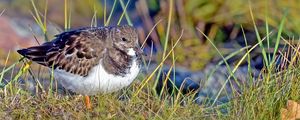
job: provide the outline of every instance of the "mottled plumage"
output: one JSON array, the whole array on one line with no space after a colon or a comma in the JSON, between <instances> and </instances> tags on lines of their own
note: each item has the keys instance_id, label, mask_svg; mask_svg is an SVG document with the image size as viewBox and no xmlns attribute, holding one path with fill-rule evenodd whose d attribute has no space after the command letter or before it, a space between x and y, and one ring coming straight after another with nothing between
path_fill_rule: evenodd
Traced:
<instances>
[{"instance_id":1,"label":"mottled plumage","mask_svg":"<svg viewBox=\"0 0 300 120\"><path fill-rule=\"evenodd\" d=\"M56 36L56 39L38 46L30 47L26 49L18 50L18 53L33 61L50 68L54 67L55 76L67 89L71 89L72 91L84 94L95 94L98 92L108 92L117 90L130 84L140 70L140 62L141 52L138 43L138 38L136 30L132 27L128 26L117 26L115 27L90 27L64 32ZM123 84L113 90L109 90L117 84ZM93 85L93 82L103 82L98 85ZM109 86L110 82L116 84ZM122 83L122 80L129 82ZM103 81L109 82L104 84ZM130 69L135 66L137 68ZM115 80L118 76L119 78ZM106 73L99 73L104 72Z\"/></svg>"}]
</instances>

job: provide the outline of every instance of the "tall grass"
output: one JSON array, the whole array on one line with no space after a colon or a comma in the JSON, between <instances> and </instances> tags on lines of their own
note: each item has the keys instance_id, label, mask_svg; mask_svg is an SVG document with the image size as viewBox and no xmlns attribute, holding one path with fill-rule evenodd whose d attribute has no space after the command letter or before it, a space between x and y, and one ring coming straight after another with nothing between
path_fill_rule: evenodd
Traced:
<instances>
[{"instance_id":1,"label":"tall grass","mask_svg":"<svg viewBox=\"0 0 300 120\"><path fill-rule=\"evenodd\" d=\"M173 0L170 0L169 7L169 16L164 20L168 22L165 37L162 41L164 46L162 59L150 74L146 75L141 74L137 79L130 87L123 91L110 94L101 94L93 96L91 101L94 106L92 110L86 110L83 101L83 97L79 95L63 94L51 94L58 88L54 88L55 82L52 71L48 78L51 82L48 92L33 95L30 92L20 88L19 78L25 80L33 78L42 79L29 72L34 66L29 67L31 63L23 58L2 70L0 80L1 86L0 93L0 117L7 119L11 118L22 119L47 119L51 118L58 119L66 118L81 119L91 119L95 118L114 119L146 119L144 118L153 119L280 119L280 108L284 107L288 99L300 101L300 83L298 79L300 78L300 67L298 62L300 45L295 46L281 36L285 20L284 17L278 28L273 58L269 57L265 49L264 41L267 41L267 49L270 49L271 38L269 36L273 33L269 31L268 23L266 23L266 28L267 34L262 37L255 24L253 12L250 13L252 17L258 43L253 46L247 46L238 50L227 56L222 55L220 51L210 38L198 29L201 34L206 37L211 44L222 58L223 60L218 63L215 68L208 77L212 76L221 64L225 63L230 74L210 106L199 105L194 103L195 92L188 95L184 95L179 91L183 88L175 88L178 90L177 94L169 95L165 89L167 80L172 81L176 77L170 76L173 69L175 74L176 64L176 54L173 49L178 46L184 32L183 30L177 40L173 41L170 36L173 8ZM266 71L262 71L261 76L247 86L240 84L239 87L244 87L242 93L235 94L228 104L216 105L216 101L224 89L226 84L231 82L229 78L233 78L238 84L239 82L234 74L243 61L247 61L251 64L250 59L252 51L259 46L261 48L264 60ZM119 25L125 15L128 24L133 25L126 10L130 0L125 5L123 0L114 0L113 7L107 19L106 16L106 0L105 0L104 13L104 25L108 27L112 18L116 4L122 4L123 12L118 21ZM292 56L290 60L287 56L282 56L281 59L286 61L285 69L278 71L275 65L277 52L279 47L279 43L282 39L290 48L290 52L284 54ZM33 8L33 18L46 36L47 32L47 6L42 14L37 8L34 1L31 0ZM158 95L154 89L158 79L155 75L162 73L162 67L167 59L172 59L172 64L168 71L163 84L163 90ZM65 0L64 4L65 31L71 28L71 1ZM14 69L19 69L16 74L13 74L8 85L2 85L2 81L5 75ZM226 61L240 53L245 53L233 68ZM97 26L97 21L96 10L94 7L94 15L92 19L91 26ZM44 89L38 79L36 87ZM159 20L153 27L152 32L156 25L161 23ZM7 56L6 61L9 60L10 52ZM43 74L50 74L46 72L40 72ZM146 36L146 40L151 33ZM251 71L251 67L248 67L249 71Z\"/></svg>"}]
</instances>

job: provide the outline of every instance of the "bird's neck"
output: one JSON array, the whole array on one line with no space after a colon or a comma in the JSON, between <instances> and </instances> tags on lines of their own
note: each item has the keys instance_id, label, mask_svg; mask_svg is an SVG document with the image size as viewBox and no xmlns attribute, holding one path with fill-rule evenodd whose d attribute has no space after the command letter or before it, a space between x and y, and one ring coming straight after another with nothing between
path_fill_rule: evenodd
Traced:
<instances>
[{"instance_id":1,"label":"bird's neck","mask_svg":"<svg viewBox=\"0 0 300 120\"><path fill-rule=\"evenodd\" d=\"M116 75L125 76L125 74L127 74L132 64L132 62L135 58L126 54L125 52L117 49L110 49L112 50L108 50L108 52L105 56L102 62L103 65L105 70L109 73Z\"/></svg>"}]
</instances>

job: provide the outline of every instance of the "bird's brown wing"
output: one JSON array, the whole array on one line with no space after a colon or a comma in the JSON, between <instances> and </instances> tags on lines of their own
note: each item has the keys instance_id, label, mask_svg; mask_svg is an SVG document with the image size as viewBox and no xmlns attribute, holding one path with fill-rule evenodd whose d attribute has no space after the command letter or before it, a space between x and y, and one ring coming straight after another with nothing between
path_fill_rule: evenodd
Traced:
<instances>
[{"instance_id":1,"label":"bird's brown wing","mask_svg":"<svg viewBox=\"0 0 300 120\"><path fill-rule=\"evenodd\" d=\"M98 64L100 60L103 56L105 49L104 42L106 38L106 34L103 29L89 28L85 29L75 30L73 31L65 32L56 36L56 39L50 42L47 42L39 46L36 46L25 49L18 50L18 54L19 53L27 58L40 64L51 68L52 66L55 70L57 68L66 71L70 73L77 74L83 76L87 76L92 67Z\"/></svg>"}]
</instances>

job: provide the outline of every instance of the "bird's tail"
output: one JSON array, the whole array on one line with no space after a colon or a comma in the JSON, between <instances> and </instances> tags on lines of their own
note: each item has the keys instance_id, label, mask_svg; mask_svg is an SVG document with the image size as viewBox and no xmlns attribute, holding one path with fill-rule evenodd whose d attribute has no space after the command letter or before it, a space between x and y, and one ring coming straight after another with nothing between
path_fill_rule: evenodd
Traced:
<instances>
[{"instance_id":1,"label":"bird's tail","mask_svg":"<svg viewBox=\"0 0 300 120\"><path fill-rule=\"evenodd\" d=\"M47 65L46 60L47 56L47 52L51 47L52 46L43 45L41 46L36 46L23 49L17 50L18 53L27 58L33 61L43 65Z\"/></svg>"}]
</instances>

